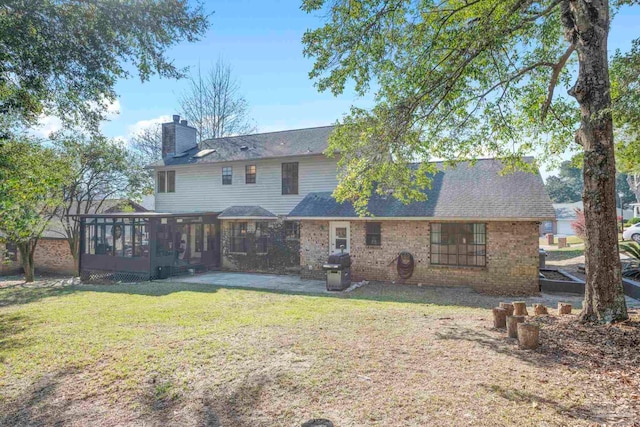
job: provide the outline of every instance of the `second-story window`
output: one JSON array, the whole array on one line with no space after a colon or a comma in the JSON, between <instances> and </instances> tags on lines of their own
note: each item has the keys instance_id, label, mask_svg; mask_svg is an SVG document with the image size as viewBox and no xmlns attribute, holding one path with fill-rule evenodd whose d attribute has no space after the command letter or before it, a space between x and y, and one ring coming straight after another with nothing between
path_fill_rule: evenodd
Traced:
<instances>
[{"instance_id":1,"label":"second-story window","mask_svg":"<svg viewBox=\"0 0 640 427\"><path fill-rule=\"evenodd\" d=\"M165 193L166 191L166 172L160 170L157 174L157 192L160 193Z\"/></svg>"},{"instance_id":2,"label":"second-story window","mask_svg":"<svg viewBox=\"0 0 640 427\"><path fill-rule=\"evenodd\" d=\"M167 192L170 193L174 193L175 191L175 187L176 183L175 178L176 180L176 175L175 171L167 171Z\"/></svg>"},{"instance_id":3,"label":"second-story window","mask_svg":"<svg viewBox=\"0 0 640 427\"><path fill-rule=\"evenodd\" d=\"M223 167L222 170L222 185L231 185L232 183L232 176L233 172L232 171L232 167Z\"/></svg>"},{"instance_id":4,"label":"second-story window","mask_svg":"<svg viewBox=\"0 0 640 427\"><path fill-rule=\"evenodd\" d=\"M157 174L157 193L171 193L175 192L175 181L176 175L175 171L159 171Z\"/></svg>"},{"instance_id":5,"label":"second-story window","mask_svg":"<svg viewBox=\"0 0 640 427\"><path fill-rule=\"evenodd\" d=\"M255 184L256 182L256 165L246 165L245 169L246 171L246 178L245 183L248 184Z\"/></svg>"},{"instance_id":6,"label":"second-story window","mask_svg":"<svg viewBox=\"0 0 640 427\"><path fill-rule=\"evenodd\" d=\"M294 194L298 194L298 162L291 162L289 163L282 163L282 195Z\"/></svg>"}]
</instances>

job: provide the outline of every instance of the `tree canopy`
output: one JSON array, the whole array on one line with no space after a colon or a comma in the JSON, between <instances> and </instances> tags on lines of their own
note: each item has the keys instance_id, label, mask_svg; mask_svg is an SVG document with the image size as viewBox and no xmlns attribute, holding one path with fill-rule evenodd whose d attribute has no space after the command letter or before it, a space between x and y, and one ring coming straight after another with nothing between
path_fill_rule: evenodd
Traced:
<instances>
[{"instance_id":1,"label":"tree canopy","mask_svg":"<svg viewBox=\"0 0 640 427\"><path fill-rule=\"evenodd\" d=\"M69 163L57 150L41 146L40 142L26 137L19 137L0 144L0 213L0 231L5 241L16 243L19 250L27 281L32 281L34 272L33 255L38 240L63 198L62 189L69 174Z\"/></svg>"},{"instance_id":2,"label":"tree canopy","mask_svg":"<svg viewBox=\"0 0 640 427\"><path fill-rule=\"evenodd\" d=\"M607 0L464 0L424 1L386 0L302 0L303 11L325 13L325 24L304 34L305 54L316 61L310 73L319 90L340 94L351 81L359 95L375 90L375 107L368 109L352 107L330 139L329 153L339 152L340 182L334 194L339 200L351 200L359 212L365 213L372 190L404 200L424 200L422 189L430 184L428 159L439 157L454 161L489 156L500 158L508 170L534 168L523 161L524 154L541 153L543 158L555 158L572 144L584 154L584 166L587 282L582 315L583 320L614 321L628 318L621 284L615 218L615 174L611 94L608 61L607 40L612 9ZM408 168L408 163L421 162L421 168Z\"/></svg>"},{"instance_id":3,"label":"tree canopy","mask_svg":"<svg viewBox=\"0 0 640 427\"><path fill-rule=\"evenodd\" d=\"M182 41L195 41L203 34L209 25L201 5L191 6L189 2L172 0L92 0L84 1L62 0L4 0L0 6L0 114L11 113L24 122L33 123L42 114L53 114L66 121L82 124L94 130L103 117L106 106L116 98L114 86L118 79L131 77L135 72L143 82L154 74L171 78L182 77L185 71L178 68L165 55L166 49Z\"/></svg>"},{"instance_id":4,"label":"tree canopy","mask_svg":"<svg viewBox=\"0 0 640 427\"><path fill-rule=\"evenodd\" d=\"M143 194L153 192L153 179L145 169L144 159L120 143L101 136L88 137L74 134L72 135L58 135L54 142L59 151L69 164L69 174L63 189L62 199L56 216L61 220L64 233L77 266L80 237L80 223L77 215L100 212L108 200L124 198L129 199L140 199Z\"/></svg>"}]
</instances>

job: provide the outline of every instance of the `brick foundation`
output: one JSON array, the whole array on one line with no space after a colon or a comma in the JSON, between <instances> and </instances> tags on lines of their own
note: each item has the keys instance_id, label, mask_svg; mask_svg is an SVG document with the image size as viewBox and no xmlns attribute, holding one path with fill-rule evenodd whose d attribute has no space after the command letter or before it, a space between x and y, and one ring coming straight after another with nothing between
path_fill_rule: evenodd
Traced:
<instances>
[{"instance_id":1,"label":"brick foundation","mask_svg":"<svg viewBox=\"0 0 640 427\"><path fill-rule=\"evenodd\" d=\"M365 221L350 221L350 243L352 259L352 280L392 281L398 283L422 284L426 286L470 286L479 291L486 293L516 295L530 295L538 292L538 224L534 222L487 222L486 248L487 254L486 267L465 267L430 265L430 241L428 221L381 221L382 246L366 246L365 241ZM320 268L327 258L329 250L329 221L301 221L301 277L306 278L325 278L324 271ZM396 270L396 258L401 251L408 251L413 255L415 263L414 273L409 280L400 279Z\"/></svg>"}]
</instances>

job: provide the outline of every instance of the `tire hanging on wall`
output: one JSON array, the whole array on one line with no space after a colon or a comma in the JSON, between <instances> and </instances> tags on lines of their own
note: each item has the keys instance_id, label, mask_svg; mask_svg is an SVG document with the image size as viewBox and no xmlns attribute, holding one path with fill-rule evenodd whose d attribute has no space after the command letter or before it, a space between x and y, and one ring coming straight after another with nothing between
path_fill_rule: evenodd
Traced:
<instances>
[{"instance_id":1,"label":"tire hanging on wall","mask_svg":"<svg viewBox=\"0 0 640 427\"><path fill-rule=\"evenodd\" d=\"M407 252L401 252L397 258L397 272L399 277L403 279L409 279L413 274L415 265L414 258L411 253Z\"/></svg>"}]
</instances>

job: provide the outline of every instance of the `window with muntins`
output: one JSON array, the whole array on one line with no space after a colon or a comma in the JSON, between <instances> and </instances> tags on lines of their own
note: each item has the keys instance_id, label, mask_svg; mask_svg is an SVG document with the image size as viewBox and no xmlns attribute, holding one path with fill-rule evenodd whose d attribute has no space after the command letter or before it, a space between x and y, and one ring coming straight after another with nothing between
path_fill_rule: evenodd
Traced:
<instances>
[{"instance_id":1,"label":"window with muntins","mask_svg":"<svg viewBox=\"0 0 640 427\"><path fill-rule=\"evenodd\" d=\"M175 193L176 175L175 171L167 171L167 192L170 193Z\"/></svg>"},{"instance_id":2,"label":"window with muntins","mask_svg":"<svg viewBox=\"0 0 640 427\"><path fill-rule=\"evenodd\" d=\"M366 222L366 245L371 246L381 246L381 222Z\"/></svg>"},{"instance_id":3,"label":"window with muntins","mask_svg":"<svg viewBox=\"0 0 640 427\"><path fill-rule=\"evenodd\" d=\"M246 165L245 168L245 173L246 171L245 178L245 183L248 184L255 184L256 182L256 165Z\"/></svg>"},{"instance_id":4,"label":"window with muntins","mask_svg":"<svg viewBox=\"0 0 640 427\"><path fill-rule=\"evenodd\" d=\"M160 193L165 193L166 191L166 172L162 171L161 171L157 173L157 192Z\"/></svg>"},{"instance_id":5,"label":"window with muntins","mask_svg":"<svg viewBox=\"0 0 640 427\"><path fill-rule=\"evenodd\" d=\"M232 183L232 176L233 172L232 171L232 167L223 167L222 170L222 184L225 185L231 185Z\"/></svg>"},{"instance_id":6,"label":"window with muntins","mask_svg":"<svg viewBox=\"0 0 640 427\"><path fill-rule=\"evenodd\" d=\"M231 224L231 246L230 251L237 253L247 253L247 222L235 222Z\"/></svg>"},{"instance_id":7,"label":"window with muntins","mask_svg":"<svg viewBox=\"0 0 640 427\"><path fill-rule=\"evenodd\" d=\"M432 223L430 232L431 252L431 264L438 265L473 266L486 266L486 224L480 223Z\"/></svg>"},{"instance_id":8,"label":"window with muntins","mask_svg":"<svg viewBox=\"0 0 640 427\"><path fill-rule=\"evenodd\" d=\"M300 238L300 222L298 221L285 221L285 238L288 240L299 240Z\"/></svg>"},{"instance_id":9,"label":"window with muntins","mask_svg":"<svg viewBox=\"0 0 640 427\"><path fill-rule=\"evenodd\" d=\"M293 194L298 195L298 162L291 162L289 163L282 163L282 194L284 195Z\"/></svg>"}]
</instances>

